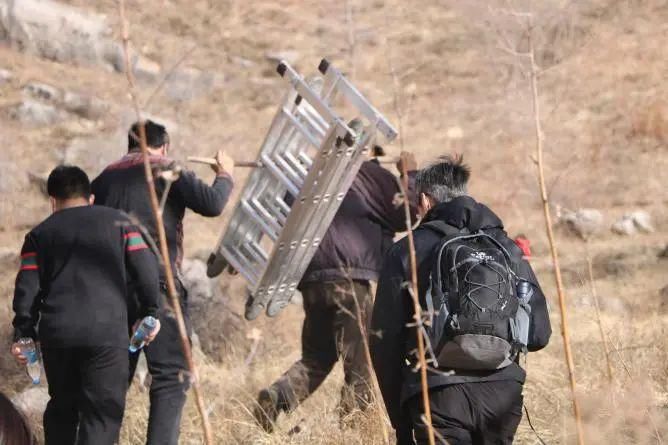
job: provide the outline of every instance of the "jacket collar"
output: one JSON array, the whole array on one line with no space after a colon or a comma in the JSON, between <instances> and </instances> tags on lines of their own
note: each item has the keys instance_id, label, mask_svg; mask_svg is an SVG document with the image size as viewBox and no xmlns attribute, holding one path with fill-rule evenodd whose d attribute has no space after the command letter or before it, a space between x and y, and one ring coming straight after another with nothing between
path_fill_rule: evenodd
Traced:
<instances>
[{"instance_id":1,"label":"jacket collar","mask_svg":"<svg viewBox=\"0 0 668 445\"><path fill-rule=\"evenodd\" d=\"M503 224L499 217L486 206L477 202L472 198L468 196L462 196L446 203L441 203L432 208L423 218L423 222L438 220L442 221L449 225L460 229L467 228L471 233L481 229L489 229L496 228L503 229Z\"/></svg>"},{"instance_id":2,"label":"jacket collar","mask_svg":"<svg viewBox=\"0 0 668 445\"><path fill-rule=\"evenodd\" d=\"M126 154L117 161L109 165L105 170L114 170L125 169L137 166L143 164L143 154L138 151L133 151ZM152 165L158 164L159 165L168 165L174 161L167 157L156 155L149 155L149 160Z\"/></svg>"}]
</instances>

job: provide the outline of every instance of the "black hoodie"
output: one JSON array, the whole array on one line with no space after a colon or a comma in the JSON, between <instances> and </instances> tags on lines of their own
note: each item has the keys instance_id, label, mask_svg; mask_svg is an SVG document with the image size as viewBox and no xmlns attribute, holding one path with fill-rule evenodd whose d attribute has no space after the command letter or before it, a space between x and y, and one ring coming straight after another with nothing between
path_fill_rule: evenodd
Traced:
<instances>
[{"instance_id":1,"label":"black hoodie","mask_svg":"<svg viewBox=\"0 0 668 445\"><path fill-rule=\"evenodd\" d=\"M413 321L414 310L411 298L402 285L410 280L407 238L404 238L393 245L386 257L379 279L372 319L370 334L370 346L373 363L387 410L393 425L398 432L407 429L401 414L401 406L404 401L420 393L420 376L407 361L410 352L416 348L416 332L406 326ZM498 240L511 252L521 257L521 252L503 229L503 223L489 208L469 197L459 197L447 203L438 204L423 218L423 223L438 220L458 229L467 228L471 233L481 229ZM522 259L518 274L534 285L534 295L530 303L532 308L529 344L529 351L536 351L546 346L551 334L551 328L545 298L529 263ZM486 371L440 370L454 373L428 373L428 385L431 389L451 384L506 380L511 380L524 383L526 373L519 365L513 364L500 370ZM423 308L425 295L433 262L432 253L443 235L421 224L414 232L418 274L418 291Z\"/></svg>"}]
</instances>

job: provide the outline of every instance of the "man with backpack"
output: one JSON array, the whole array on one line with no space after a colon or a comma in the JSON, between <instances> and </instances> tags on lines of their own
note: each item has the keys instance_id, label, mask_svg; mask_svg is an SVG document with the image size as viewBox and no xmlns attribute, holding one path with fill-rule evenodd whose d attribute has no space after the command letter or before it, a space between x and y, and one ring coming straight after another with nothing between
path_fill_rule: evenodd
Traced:
<instances>
[{"instance_id":1,"label":"man with backpack","mask_svg":"<svg viewBox=\"0 0 668 445\"><path fill-rule=\"evenodd\" d=\"M522 256L522 252L504 230L501 220L488 208L466 194L470 171L460 158L444 157L437 163L419 171L416 176L416 190L422 222L414 233L419 299L423 314L428 366L428 382L432 424L438 438L445 439L450 445L477 444L511 444L522 415L522 390L526 374L519 364L520 357L528 351L538 351L546 346L551 334L547 303L529 263ZM409 293L411 279L408 240L404 238L395 244L388 253L380 276L372 318L370 345L375 370L388 413L396 431L398 444L428 443L428 429L424 422L420 375L417 369L416 345L417 341L412 297Z\"/></svg>"}]
</instances>

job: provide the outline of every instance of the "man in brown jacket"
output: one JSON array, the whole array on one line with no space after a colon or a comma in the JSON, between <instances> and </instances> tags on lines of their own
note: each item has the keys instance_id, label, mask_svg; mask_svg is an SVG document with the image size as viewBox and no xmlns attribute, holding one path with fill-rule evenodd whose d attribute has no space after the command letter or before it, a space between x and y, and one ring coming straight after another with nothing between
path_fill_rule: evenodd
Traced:
<instances>
[{"instance_id":1,"label":"man in brown jacket","mask_svg":"<svg viewBox=\"0 0 668 445\"><path fill-rule=\"evenodd\" d=\"M343 360L345 384L341 393L340 412L343 418L356 408L363 409L369 404L372 392L369 365L365 356L363 334L360 330L359 316L365 329L368 325L372 303L371 282L377 280L385 252L392 244L395 233L406 230L404 207L396 204L396 197L400 190L397 178L374 159L363 163L358 174L324 237L299 286L304 302L305 318L302 331L302 358L291 366L276 382L259 393L255 413L256 419L266 431L271 432L280 411L291 412L320 386L339 359ZM403 152L401 156L406 162L411 185L416 164L412 154Z\"/></svg>"}]
</instances>

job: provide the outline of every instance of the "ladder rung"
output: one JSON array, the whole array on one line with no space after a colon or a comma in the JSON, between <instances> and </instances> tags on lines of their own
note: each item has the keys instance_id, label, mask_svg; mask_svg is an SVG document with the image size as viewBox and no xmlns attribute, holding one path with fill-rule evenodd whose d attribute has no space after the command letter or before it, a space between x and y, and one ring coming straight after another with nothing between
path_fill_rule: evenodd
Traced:
<instances>
[{"instance_id":1,"label":"ladder rung","mask_svg":"<svg viewBox=\"0 0 668 445\"><path fill-rule=\"evenodd\" d=\"M276 233L274 228L269 225L263 218L247 201L243 200L242 203L242 207L249 217L257 224L262 227L263 231L270 239L275 240L278 238L278 234Z\"/></svg>"},{"instance_id":2,"label":"ladder rung","mask_svg":"<svg viewBox=\"0 0 668 445\"><path fill-rule=\"evenodd\" d=\"M241 246L253 259L261 268L265 268L267 260L265 255L258 247L255 243L246 243Z\"/></svg>"},{"instance_id":3,"label":"ladder rung","mask_svg":"<svg viewBox=\"0 0 668 445\"><path fill-rule=\"evenodd\" d=\"M304 122L299 119L289 110L284 107L283 109L283 113L288 120L289 120L293 127L297 129L301 135L303 135L310 144L317 148L321 146L321 139L324 134L321 128L316 127L316 124L298 108L294 111L302 118ZM305 122L308 126L318 133L319 139L304 124Z\"/></svg>"},{"instance_id":4,"label":"ladder rung","mask_svg":"<svg viewBox=\"0 0 668 445\"><path fill-rule=\"evenodd\" d=\"M273 159L266 155L262 155L261 159L264 166L273 174L275 178L283 184L291 195L296 196L299 194L300 186L301 184L298 185L287 176L276 164Z\"/></svg>"},{"instance_id":5,"label":"ladder rung","mask_svg":"<svg viewBox=\"0 0 668 445\"><path fill-rule=\"evenodd\" d=\"M239 255L237 250L233 251L227 248L223 247L221 252L225 257L233 268L244 276L250 283L254 284L259 281L259 274L255 271L253 266L246 257Z\"/></svg>"}]
</instances>

